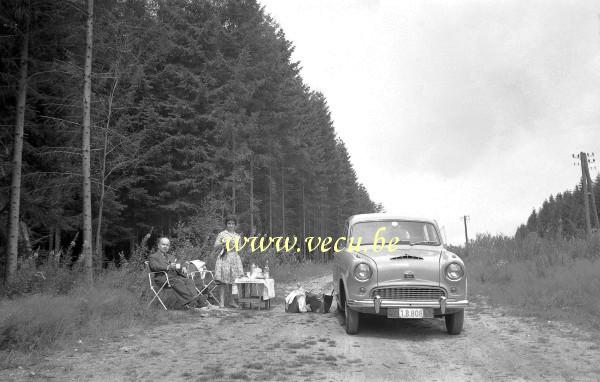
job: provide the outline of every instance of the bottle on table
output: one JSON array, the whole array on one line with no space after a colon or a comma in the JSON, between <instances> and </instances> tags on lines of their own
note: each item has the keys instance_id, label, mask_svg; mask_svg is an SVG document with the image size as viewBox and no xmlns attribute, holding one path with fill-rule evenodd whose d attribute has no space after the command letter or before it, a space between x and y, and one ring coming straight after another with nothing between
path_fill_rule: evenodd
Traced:
<instances>
[{"instance_id":1,"label":"bottle on table","mask_svg":"<svg viewBox=\"0 0 600 382\"><path fill-rule=\"evenodd\" d=\"M263 274L265 279L269 279L270 278L269 269L268 260L266 260L266 263Z\"/></svg>"}]
</instances>

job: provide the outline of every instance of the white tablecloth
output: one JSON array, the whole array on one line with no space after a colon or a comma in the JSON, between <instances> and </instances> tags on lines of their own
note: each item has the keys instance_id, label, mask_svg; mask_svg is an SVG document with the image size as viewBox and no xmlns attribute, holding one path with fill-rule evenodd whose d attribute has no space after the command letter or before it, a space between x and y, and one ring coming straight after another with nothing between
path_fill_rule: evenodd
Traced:
<instances>
[{"instance_id":1,"label":"white tablecloth","mask_svg":"<svg viewBox=\"0 0 600 382\"><path fill-rule=\"evenodd\" d=\"M257 285L258 289L259 296L262 296L264 300L270 299L275 297L274 279L262 279L256 278L254 279L246 277L241 277L243 278L238 278L234 280L234 284L253 284Z\"/></svg>"}]
</instances>

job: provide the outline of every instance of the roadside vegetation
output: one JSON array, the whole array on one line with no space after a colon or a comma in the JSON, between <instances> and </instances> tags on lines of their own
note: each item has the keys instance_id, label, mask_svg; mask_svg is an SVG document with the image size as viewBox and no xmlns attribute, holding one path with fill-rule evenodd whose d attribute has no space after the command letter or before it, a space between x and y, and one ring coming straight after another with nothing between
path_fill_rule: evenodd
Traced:
<instances>
[{"instance_id":1,"label":"roadside vegetation","mask_svg":"<svg viewBox=\"0 0 600 382\"><path fill-rule=\"evenodd\" d=\"M471 298L481 295L489 297L489 302L513 309L517 313L536 316L549 320L561 320L596 329L600 329L600 284L600 236L596 235L587 240L574 238L570 239L557 239L541 238L535 233L531 233L521 239L502 236L480 235L470 243L468 255L463 248L453 248L457 253L465 258L468 270L470 294Z\"/></svg>"},{"instance_id":2,"label":"roadside vegetation","mask_svg":"<svg viewBox=\"0 0 600 382\"><path fill-rule=\"evenodd\" d=\"M146 273L143 269L143 259L147 252L139 248L129 262L123 262L120 267L110 266L95 275L94 285L90 286L84 276L81 261L73 264L55 262L50 258L42 263L31 258L21 264L15 283L0 289L0 367L5 368L34 362L48 349L58 350L66 346L73 348L121 335L122 329L164 323L169 321L176 316L158 309L147 309L149 294Z\"/></svg>"},{"instance_id":3,"label":"roadside vegetation","mask_svg":"<svg viewBox=\"0 0 600 382\"><path fill-rule=\"evenodd\" d=\"M90 288L84 276L80 262L73 265L59 264L50 261L36 265L33 259L22 264L14 287L0 288L0 368L14 367L35 362L49 350L82 348L88 345L124 335L124 329L141 328L194 319L194 314L180 311L165 311L156 304L149 308L147 304L152 297L143 263L149 250L139 247L131 258L117 267L111 266L95 275L94 285ZM278 284L298 282L328 273L330 267L320 262L301 262L298 256L270 252L257 254L243 253L245 270L252 263L264 268L268 260L271 275ZM175 238L173 249L181 259L201 258L207 261L211 270L215 260L210 254L204 257L197 254L208 253L205 248L196 247L184 239ZM165 302L169 305L174 302L174 295L169 293Z\"/></svg>"}]
</instances>

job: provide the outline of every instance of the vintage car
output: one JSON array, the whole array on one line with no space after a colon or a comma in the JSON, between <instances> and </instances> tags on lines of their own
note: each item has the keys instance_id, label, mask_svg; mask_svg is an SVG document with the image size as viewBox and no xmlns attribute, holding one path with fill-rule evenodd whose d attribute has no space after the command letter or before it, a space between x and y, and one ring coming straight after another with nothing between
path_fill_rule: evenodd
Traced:
<instances>
[{"instance_id":1,"label":"vintage car","mask_svg":"<svg viewBox=\"0 0 600 382\"><path fill-rule=\"evenodd\" d=\"M382 213L355 215L347 219L345 248L338 251L334 256L333 279L336 291L339 310L345 314L345 327L348 334L358 333L360 313L383 315L391 319L414 319L444 317L447 331L451 334L459 334L462 330L464 319L464 309L468 306L467 291L467 277L464 263L458 256L445 248L437 222L431 219L409 218Z\"/></svg>"}]
</instances>

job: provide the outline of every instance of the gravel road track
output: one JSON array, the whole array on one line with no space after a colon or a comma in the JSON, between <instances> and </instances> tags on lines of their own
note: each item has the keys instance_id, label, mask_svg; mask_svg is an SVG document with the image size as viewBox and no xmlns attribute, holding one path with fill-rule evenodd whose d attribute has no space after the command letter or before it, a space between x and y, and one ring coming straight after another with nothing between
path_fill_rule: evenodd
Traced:
<instances>
[{"instance_id":1,"label":"gravel road track","mask_svg":"<svg viewBox=\"0 0 600 382\"><path fill-rule=\"evenodd\" d=\"M391 320L379 317L362 316L359 335L348 336L343 329L344 317L335 310L335 300L330 313L285 314L281 298L296 285L278 285L277 302L270 310L217 310L208 312L205 317L189 312L172 312L186 316L174 323L146 330L133 328L113 338L73 344L72 348L51 353L34 367L0 370L0 381L158 381L244 381L249 380L298 381L600 381L600 337L568 324L515 316L500 308L493 308L480 296L471 296L472 303L466 313L465 326L461 335L451 336L447 334L442 320ZM323 276L303 283L304 287L318 291L331 291L331 276Z\"/></svg>"}]
</instances>

